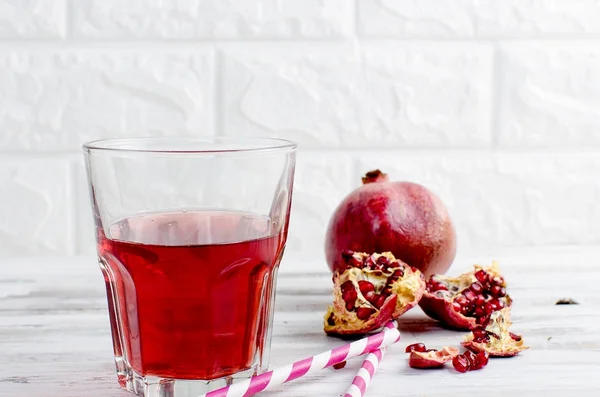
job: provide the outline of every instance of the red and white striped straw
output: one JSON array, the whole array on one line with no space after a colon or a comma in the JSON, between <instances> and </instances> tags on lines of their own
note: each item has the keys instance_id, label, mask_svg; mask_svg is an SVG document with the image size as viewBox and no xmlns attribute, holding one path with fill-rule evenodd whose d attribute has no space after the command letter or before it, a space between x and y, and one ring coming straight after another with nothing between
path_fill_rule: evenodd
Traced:
<instances>
[{"instance_id":1,"label":"red and white striped straw","mask_svg":"<svg viewBox=\"0 0 600 397\"><path fill-rule=\"evenodd\" d=\"M359 370L353 380L352 383L344 395L344 397L364 397L367 389L379 365L379 364L385 353L386 348L378 349L368 354Z\"/></svg>"},{"instance_id":2,"label":"red and white striped straw","mask_svg":"<svg viewBox=\"0 0 600 397\"><path fill-rule=\"evenodd\" d=\"M199 397L247 397L299 378L325 368L390 345L398 341L400 337L396 322L389 322L383 331L378 333L308 358L303 359L288 365L253 377L247 380L206 393Z\"/></svg>"},{"instance_id":3,"label":"red and white striped straw","mask_svg":"<svg viewBox=\"0 0 600 397\"><path fill-rule=\"evenodd\" d=\"M373 377L376 372L380 362L384 355L387 348L383 347L373 351L367 355L361 367L354 378L350 386L343 397L364 397L366 391ZM385 327L388 328L396 328L397 324L394 322L388 322Z\"/></svg>"}]
</instances>

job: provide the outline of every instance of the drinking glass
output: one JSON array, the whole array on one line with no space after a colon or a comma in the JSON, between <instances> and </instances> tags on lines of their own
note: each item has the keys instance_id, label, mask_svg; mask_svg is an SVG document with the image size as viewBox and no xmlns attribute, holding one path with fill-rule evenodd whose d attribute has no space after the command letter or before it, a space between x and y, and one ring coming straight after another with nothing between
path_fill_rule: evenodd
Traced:
<instances>
[{"instance_id":1,"label":"drinking glass","mask_svg":"<svg viewBox=\"0 0 600 397\"><path fill-rule=\"evenodd\" d=\"M287 236L294 175L296 144L284 140L260 138L135 138L101 140L88 143L83 146L94 217L99 264L105 279L118 383L124 388L141 396L182 397L199 395L261 372L268 366L276 279Z\"/></svg>"}]
</instances>

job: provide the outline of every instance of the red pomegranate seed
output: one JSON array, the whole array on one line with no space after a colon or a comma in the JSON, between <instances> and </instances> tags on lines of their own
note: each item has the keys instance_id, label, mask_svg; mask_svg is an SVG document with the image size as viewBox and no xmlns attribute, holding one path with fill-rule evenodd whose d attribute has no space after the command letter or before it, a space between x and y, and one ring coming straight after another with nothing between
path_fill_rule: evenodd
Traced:
<instances>
[{"instance_id":1,"label":"red pomegranate seed","mask_svg":"<svg viewBox=\"0 0 600 397\"><path fill-rule=\"evenodd\" d=\"M347 362L346 361L342 361L342 362L333 365L333 368L337 370L341 369L345 367Z\"/></svg>"},{"instance_id":2,"label":"red pomegranate seed","mask_svg":"<svg viewBox=\"0 0 600 397\"><path fill-rule=\"evenodd\" d=\"M369 302L371 302L375 299L376 295L374 292L375 291L368 291L367 293L363 294L364 298Z\"/></svg>"},{"instance_id":3,"label":"red pomegranate seed","mask_svg":"<svg viewBox=\"0 0 600 397\"><path fill-rule=\"evenodd\" d=\"M355 308L355 301L349 301L345 303L345 307L347 311L353 311Z\"/></svg>"},{"instance_id":4,"label":"red pomegranate seed","mask_svg":"<svg viewBox=\"0 0 600 397\"><path fill-rule=\"evenodd\" d=\"M486 284L488 280L488 274L484 270L480 270L475 273L475 278L476 276L477 280L483 284Z\"/></svg>"},{"instance_id":5,"label":"red pomegranate seed","mask_svg":"<svg viewBox=\"0 0 600 397\"><path fill-rule=\"evenodd\" d=\"M470 286L470 290L477 295L478 294L479 294L483 291L483 287L480 283L476 282Z\"/></svg>"},{"instance_id":6,"label":"red pomegranate seed","mask_svg":"<svg viewBox=\"0 0 600 397\"><path fill-rule=\"evenodd\" d=\"M490 294L495 297L504 297L506 294L506 290L505 288L500 286L501 285L493 285L490 290Z\"/></svg>"},{"instance_id":7,"label":"red pomegranate seed","mask_svg":"<svg viewBox=\"0 0 600 397\"><path fill-rule=\"evenodd\" d=\"M426 346L422 343L416 343L414 344L413 344L406 346L405 352L409 353L413 351L421 352L425 352L427 351Z\"/></svg>"},{"instance_id":8,"label":"red pomegranate seed","mask_svg":"<svg viewBox=\"0 0 600 397\"><path fill-rule=\"evenodd\" d=\"M503 302L502 302L496 298L494 298L489 301L489 302L494 308L494 310L499 310L504 307L504 306Z\"/></svg>"},{"instance_id":9,"label":"red pomegranate seed","mask_svg":"<svg viewBox=\"0 0 600 397\"><path fill-rule=\"evenodd\" d=\"M459 355L455 357L454 357L452 361L453 366L457 371L462 373L466 372L470 369L470 365L468 360L467 359L464 355Z\"/></svg>"},{"instance_id":10,"label":"red pomegranate seed","mask_svg":"<svg viewBox=\"0 0 600 397\"><path fill-rule=\"evenodd\" d=\"M452 303L452 308L453 306L454 311L459 312L461 312L463 308L464 307L459 304L459 303L455 301L455 302Z\"/></svg>"},{"instance_id":11,"label":"red pomegranate seed","mask_svg":"<svg viewBox=\"0 0 600 397\"><path fill-rule=\"evenodd\" d=\"M486 302L484 306L485 311L486 315L489 315L496 310L494 306L491 302Z\"/></svg>"},{"instance_id":12,"label":"red pomegranate seed","mask_svg":"<svg viewBox=\"0 0 600 397\"><path fill-rule=\"evenodd\" d=\"M476 354L469 350L467 350L464 354L469 363L470 368L472 369L477 367L478 365L478 359Z\"/></svg>"},{"instance_id":13,"label":"red pomegranate seed","mask_svg":"<svg viewBox=\"0 0 600 397\"><path fill-rule=\"evenodd\" d=\"M464 292L463 290L463 296L470 302L474 301L476 297L476 296L473 292L469 290L465 290Z\"/></svg>"},{"instance_id":14,"label":"red pomegranate seed","mask_svg":"<svg viewBox=\"0 0 600 397\"><path fill-rule=\"evenodd\" d=\"M478 367L477 369L480 369L484 367L488 364L489 358L489 353L485 351L479 351L481 352L477 353Z\"/></svg>"},{"instance_id":15,"label":"red pomegranate seed","mask_svg":"<svg viewBox=\"0 0 600 397\"><path fill-rule=\"evenodd\" d=\"M348 289L342 290L342 298L346 303L350 303L354 304L357 298L357 293L356 291L353 287L352 289Z\"/></svg>"},{"instance_id":16,"label":"red pomegranate seed","mask_svg":"<svg viewBox=\"0 0 600 397\"><path fill-rule=\"evenodd\" d=\"M393 272L392 276L399 278L405 277L404 276L404 271L402 269L398 268Z\"/></svg>"},{"instance_id":17,"label":"red pomegranate seed","mask_svg":"<svg viewBox=\"0 0 600 397\"><path fill-rule=\"evenodd\" d=\"M379 265L386 267L388 267L390 263L390 261L387 257L383 256L381 256L377 259L376 263Z\"/></svg>"},{"instance_id":18,"label":"red pomegranate seed","mask_svg":"<svg viewBox=\"0 0 600 397\"><path fill-rule=\"evenodd\" d=\"M511 332L510 331L510 336L513 340L517 341L517 342L522 340L522 339L521 335L515 334Z\"/></svg>"},{"instance_id":19,"label":"red pomegranate seed","mask_svg":"<svg viewBox=\"0 0 600 397\"><path fill-rule=\"evenodd\" d=\"M380 309L383 305L386 299L386 296L382 295L376 295L376 298L371 302L376 308Z\"/></svg>"},{"instance_id":20,"label":"red pomegranate seed","mask_svg":"<svg viewBox=\"0 0 600 397\"><path fill-rule=\"evenodd\" d=\"M360 291L363 295L370 291L374 291L375 290L374 286L371 282L364 280L359 280L358 283L359 289Z\"/></svg>"},{"instance_id":21,"label":"red pomegranate seed","mask_svg":"<svg viewBox=\"0 0 600 397\"><path fill-rule=\"evenodd\" d=\"M355 257L352 257L348 262L349 266L352 267L359 268L363 268L363 261Z\"/></svg>"},{"instance_id":22,"label":"red pomegranate seed","mask_svg":"<svg viewBox=\"0 0 600 397\"><path fill-rule=\"evenodd\" d=\"M481 306L477 306L474 311L474 316L477 317L482 317L486 315L485 308Z\"/></svg>"},{"instance_id":23,"label":"red pomegranate seed","mask_svg":"<svg viewBox=\"0 0 600 397\"><path fill-rule=\"evenodd\" d=\"M392 260L388 266L391 268L396 268L400 267L400 262L398 260L394 260L393 262Z\"/></svg>"},{"instance_id":24,"label":"red pomegranate seed","mask_svg":"<svg viewBox=\"0 0 600 397\"><path fill-rule=\"evenodd\" d=\"M483 306L485 303L485 299L483 295L478 295L474 301L474 304L477 306Z\"/></svg>"},{"instance_id":25,"label":"red pomegranate seed","mask_svg":"<svg viewBox=\"0 0 600 397\"><path fill-rule=\"evenodd\" d=\"M375 311L375 309L362 307L360 307L356 309L356 314L359 319L364 321L370 318L371 316Z\"/></svg>"},{"instance_id":26,"label":"red pomegranate seed","mask_svg":"<svg viewBox=\"0 0 600 397\"><path fill-rule=\"evenodd\" d=\"M463 296L465 295L458 295L455 299L454 301L460 305L460 306L464 306L468 305L468 300Z\"/></svg>"},{"instance_id":27,"label":"red pomegranate seed","mask_svg":"<svg viewBox=\"0 0 600 397\"><path fill-rule=\"evenodd\" d=\"M494 276L490 281L491 283L496 285L500 285L504 284L504 281L502 277L500 276Z\"/></svg>"},{"instance_id":28,"label":"red pomegranate seed","mask_svg":"<svg viewBox=\"0 0 600 397\"><path fill-rule=\"evenodd\" d=\"M375 262L371 255L370 256L366 258L364 262L365 267L374 268L375 266Z\"/></svg>"}]
</instances>

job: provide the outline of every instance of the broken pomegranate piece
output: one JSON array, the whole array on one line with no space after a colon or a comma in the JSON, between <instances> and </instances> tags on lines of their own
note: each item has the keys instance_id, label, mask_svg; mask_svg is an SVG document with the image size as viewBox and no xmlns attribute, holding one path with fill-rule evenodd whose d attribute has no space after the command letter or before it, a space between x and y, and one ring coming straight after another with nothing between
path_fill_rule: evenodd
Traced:
<instances>
[{"instance_id":1,"label":"broken pomegranate piece","mask_svg":"<svg viewBox=\"0 0 600 397\"><path fill-rule=\"evenodd\" d=\"M427 288L419 304L425 313L450 328L471 330L480 325L485 325L493 312L510 306L512 302L506 291L506 283L495 262L489 267L475 265L473 271L465 273L455 278L442 275L432 275L427 282Z\"/></svg>"},{"instance_id":2,"label":"broken pomegranate piece","mask_svg":"<svg viewBox=\"0 0 600 397\"><path fill-rule=\"evenodd\" d=\"M468 371L481 369L487 365L489 360L489 353L482 351L477 354L471 351L467 350L464 354L456 355L452 360L453 367L459 372L463 373Z\"/></svg>"},{"instance_id":3,"label":"broken pomegranate piece","mask_svg":"<svg viewBox=\"0 0 600 397\"><path fill-rule=\"evenodd\" d=\"M398 317L411 308L415 306L422 296L425 289L425 280L421 272L396 259L391 253L376 253L372 254L344 251L342 255L347 267L340 273L336 271L333 276L334 288L333 287L334 300L333 305L329 306L325 318L324 331L330 335L342 335L363 334L379 329L387 322Z\"/></svg>"},{"instance_id":4,"label":"broken pomegranate piece","mask_svg":"<svg viewBox=\"0 0 600 397\"><path fill-rule=\"evenodd\" d=\"M508 357L517 355L521 351L528 349L524 344L522 337L509 331L512 322L510 320L510 308L507 307L499 311L493 312L488 323L484 326L479 326L467 335L462 343L465 347L476 352L486 352L493 357Z\"/></svg>"},{"instance_id":5,"label":"broken pomegranate piece","mask_svg":"<svg viewBox=\"0 0 600 397\"><path fill-rule=\"evenodd\" d=\"M409 358L409 366L413 368L423 369L432 368L438 368L443 366L446 362L451 361L459 354L459 350L456 348L448 346L441 349L443 350L429 349L425 351L411 350Z\"/></svg>"}]
</instances>

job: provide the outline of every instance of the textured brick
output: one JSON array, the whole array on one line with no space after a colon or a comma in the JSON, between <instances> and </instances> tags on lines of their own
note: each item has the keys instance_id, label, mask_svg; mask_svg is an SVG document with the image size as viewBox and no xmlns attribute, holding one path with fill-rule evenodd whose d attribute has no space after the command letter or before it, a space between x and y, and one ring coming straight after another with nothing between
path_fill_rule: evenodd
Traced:
<instances>
[{"instance_id":1,"label":"textured brick","mask_svg":"<svg viewBox=\"0 0 600 397\"><path fill-rule=\"evenodd\" d=\"M600 157L596 154L562 154L558 153L540 154L484 154L466 153L448 154L444 153L408 154L392 152L375 156L360 155L359 168L361 172L378 167L389 173L393 180L408 180L424 184L439 195L449 208L458 230L459 246L461 250L494 246L505 246L595 244L600 243L600 206L596 205L600 198L600 185L597 180L600 173Z\"/></svg>"},{"instance_id":2,"label":"textured brick","mask_svg":"<svg viewBox=\"0 0 600 397\"><path fill-rule=\"evenodd\" d=\"M51 150L79 150L81 143L87 140L116 135L122 136L196 134L212 134L212 56L204 51L141 52L133 50L83 51L0 52L0 135L0 149Z\"/></svg>"},{"instance_id":3,"label":"textured brick","mask_svg":"<svg viewBox=\"0 0 600 397\"><path fill-rule=\"evenodd\" d=\"M546 0L463 0L449 1L427 0L416 1L410 0L358 0L358 32L367 36L400 37L404 38L417 37L505 37L574 36L587 33L600 33L600 3L595 0L564 1Z\"/></svg>"},{"instance_id":4,"label":"textured brick","mask_svg":"<svg viewBox=\"0 0 600 397\"><path fill-rule=\"evenodd\" d=\"M69 198L68 193L68 163L63 160L24 160L6 157L0 161L0 195L2 202L0 209L0 256L5 257L31 256L38 255L64 255L70 252Z\"/></svg>"},{"instance_id":5,"label":"textured brick","mask_svg":"<svg viewBox=\"0 0 600 397\"><path fill-rule=\"evenodd\" d=\"M324 257L324 236L331 215L341 200L351 190L352 158L344 154L337 155L333 154L324 155L320 153L303 153L301 150L298 154L290 226L286 254L291 256L318 257Z\"/></svg>"},{"instance_id":6,"label":"textured brick","mask_svg":"<svg viewBox=\"0 0 600 397\"><path fill-rule=\"evenodd\" d=\"M65 4L66 0L0 0L0 38L54 38L64 36L66 21L66 9Z\"/></svg>"},{"instance_id":7,"label":"textured brick","mask_svg":"<svg viewBox=\"0 0 600 397\"><path fill-rule=\"evenodd\" d=\"M103 38L211 38L288 38L337 37L346 35L352 31L354 20L354 8L352 2L345 0L330 0L326 1L314 0L198 0L179 2L170 2L159 0L79 0L74 3L75 34L82 37Z\"/></svg>"},{"instance_id":8,"label":"textured brick","mask_svg":"<svg viewBox=\"0 0 600 397\"><path fill-rule=\"evenodd\" d=\"M474 44L456 45L384 44L359 48L349 45L274 45L260 48L230 47L224 52L223 127L226 135L267 135L285 137L307 146L379 147L392 145L463 146L487 146L490 142L489 119L491 78L490 73L491 53L487 47Z\"/></svg>"},{"instance_id":9,"label":"textured brick","mask_svg":"<svg viewBox=\"0 0 600 397\"><path fill-rule=\"evenodd\" d=\"M499 142L506 146L552 146L559 147L600 145L600 139L600 56L600 48L596 45L575 45L571 44L541 45L533 45L503 46L500 52L501 61L499 92Z\"/></svg>"}]
</instances>

